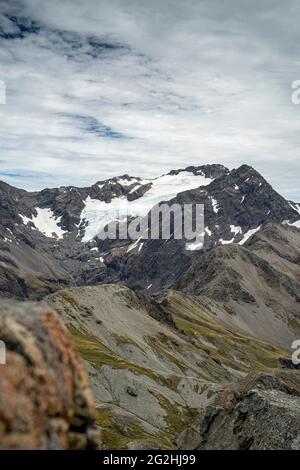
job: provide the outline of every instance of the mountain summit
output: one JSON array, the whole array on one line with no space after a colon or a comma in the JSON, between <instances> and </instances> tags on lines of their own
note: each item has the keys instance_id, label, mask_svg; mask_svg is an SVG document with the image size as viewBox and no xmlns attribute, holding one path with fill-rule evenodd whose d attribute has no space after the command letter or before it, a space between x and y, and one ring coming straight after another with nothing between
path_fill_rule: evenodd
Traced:
<instances>
[{"instance_id":1,"label":"mountain summit","mask_svg":"<svg viewBox=\"0 0 300 470\"><path fill-rule=\"evenodd\" d=\"M1 265L0 288L8 296L12 285L12 294L23 298L34 296L68 285L79 285L121 281L136 289L142 289L153 292L172 285L197 257L217 246L235 243L242 246L267 223L283 223L300 226L300 204L286 200L276 192L258 172L246 165L231 171L221 165L204 165L175 170L154 179L144 179L127 175L99 181L90 187L78 188L71 186L43 190L39 192L28 192L0 182L0 213L1 217L0 234ZM205 208L205 234L203 250L187 250L183 240L141 240L133 243L129 240L99 240L97 235L107 224L118 217L118 202L126 200L129 216L146 216L153 207L163 201L181 204L203 204Z\"/></svg>"},{"instance_id":2,"label":"mountain summit","mask_svg":"<svg viewBox=\"0 0 300 470\"><path fill-rule=\"evenodd\" d=\"M0 182L0 296L23 300L18 303L2 302L2 309L9 304L11 313L32 311L25 299L41 299L56 310L65 323L89 374L97 405L97 421L102 427L102 447L106 449L124 448L128 449L277 448L299 448L299 374L291 360L291 345L300 335L300 205L281 197L256 170L246 165L231 171L220 165L206 165L175 170L152 180L127 175L99 181L88 188L64 187L28 192ZM180 239L101 239L96 235L108 224L116 219L121 224L119 201L126 201L129 216L146 218L153 207L162 202L172 205L204 204L204 242L200 250ZM17 343L10 342L8 347L23 351ZM83 427L83 447L87 444ZM40 343L42 356L46 346Z\"/></svg>"}]
</instances>

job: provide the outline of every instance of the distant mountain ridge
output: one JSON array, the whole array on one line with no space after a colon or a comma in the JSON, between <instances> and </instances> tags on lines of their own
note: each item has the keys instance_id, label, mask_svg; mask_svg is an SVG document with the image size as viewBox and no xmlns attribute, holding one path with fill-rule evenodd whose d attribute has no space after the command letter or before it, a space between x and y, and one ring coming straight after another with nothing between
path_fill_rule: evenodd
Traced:
<instances>
[{"instance_id":1,"label":"distant mountain ridge","mask_svg":"<svg viewBox=\"0 0 300 470\"><path fill-rule=\"evenodd\" d=\"M172 285L197 257L219 245L234 243L243 244L266 223L285 223L300 226L300 205L295 202L287 201L274 190L261 175L251 167L245 165L231 171L221 165L203 165L174 170L158 178L148 180L126 175L100 181L87 188L77 188L73 186L47 189L37 192L28 192L0 182L0 290L9 296L9 284L13 284L13 293L23 297L30 297L33 293L53 291L60 287L108 282L124 282L134 289L146 290L151 293ZM204 249L199 251L186 250L184 240L143 240L134 243L129 240L99 240L96 235L109 221L115 219L117 202L124 199L128 201L129 214L146 216L153 206L161 202L185 204L192 203L205 204L205 240Z\"/></svg>"},{"instance_id":2,"label":"distant mountain ridge","mask_svg":"<svg viewBox=\"0 0 300 470\"><path fill-rule=\"evenodd\" d=\"M195 449L211 448L242 449L299 449L299 367L292 362L292 343L300 336L300 205L279 195L257 171L246 165L231 171L219 164L175 170L155 179L147 180L127 175L99 182L87 188L63 187L29 193L0 182L0 297L42 300L56 310L65 323L86 366L97 404L97 422L102 428L101 446L105 449ZM205 209L204 246L197 251L178 239L102 240L96 235L108 222L121 215L116 210L119 200L128 200L129 215L146 217L154 205L164 202L170 205L203 204ZM15 309L31 312L31 302L12 303ZM16 350L20 350L20 342L11 342Z\"/></svg>"}]
</instances>

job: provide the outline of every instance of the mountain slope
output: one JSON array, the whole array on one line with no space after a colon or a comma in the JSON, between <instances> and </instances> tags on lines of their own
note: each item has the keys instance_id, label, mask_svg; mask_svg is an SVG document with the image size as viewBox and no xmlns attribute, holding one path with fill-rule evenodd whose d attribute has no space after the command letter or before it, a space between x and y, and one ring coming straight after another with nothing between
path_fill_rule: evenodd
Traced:
<instances>
[{"instance_id":1,"label":"mountain slope","mask_svg":"<svg viewBox=\"0 0 300 470\"><path fill-rule=\"evenodd\" d=\"M209 165L201 167L192 167L186 170L175 171L154 180L144 180L126 175L97 183L89 188L64 187L44 190L39 192L29 192L12 187L0 181L0 264L0 291L9 296L9 283L13 284L12 295L23 298L33 296L37 297L66 285L74 285L93 284L105 281L115 274L115 267L106 267L104 257L92 239L105 224L116 216L114 208L120 200L125 198L133 211L131 215L146 214L151 207L162 199L170 199L179 191L210 183L216 177L229 171L220 165ZM109 241L105 247L106 255L114 254L115 241ZM130 243L129 239L121 242L124 251Z\"/></svg>"},{"instance_id":2,"label":"mountain slope","mask_svg":"<svg viewBox=\"0 0 300 470\"><path fill-rule=\"evenodd\" d=\"M217 246L233 243L244 245L251 236L267 223L298 224L300 219L299 206L281 196L252 168L246 165L231 171L220 165L206 165L173 171L153 180L146 180L126 175L97 183L89 188L61 187L32 193L14 188L4 183L0 183L0 291L9 296L9 283L13 286L12 293L22 298L35 296L39 298L46 293L67 286L91 285L112 282L123 282L132 288L154 293L171 286L189 267L195 259ZM100 240L96 235L109 221L122 216L118 210L119 201L126 202L130 216L142 215L147 217L151 206L166 200L168 204L205 204L205 228L203 249L194 251L192 243L186 246L186 240L118 240Z\"/></svg>"},{"instance_id":3,"label":"mountain slope","mask_svg":"<svg viewBox=\"0 0 300 470\"><path fill-rule=\"evenodd\" d=\"M177 441L180 449L205 450L300 450L299 432L300 410L300 386L299 373L295 371L281 371L277 370L267 374L254 372L243 380L217 395L212 405L203 411L202 415L186 430L179 436Z\"/></svg>"},{"instance_id":4,"label":"mountain slope","mask_svg":"<svg viewBox=\"0 0 300 470\"><path fill-rule=\"evenodd\" d=\"M176 292L170 292L167 299L162 302L140 293L136 293L123 286L105 285L93 287L86 287L63 290L48 297L46 302L58 311L69 328L79 352L86 362L98 406L99 420L103 428L102 439L107 448L176 448L175 437L190 425L212 401L216 394L229 384L242 378L254 369L269 371L280 366L282 357L288 359L288 352L267 342L243 335L220 324L195 300Z\"/></svg>"},{"instance_id":5,"label":"mountain slope","mask_svg":"<svg viewBox=\"0 0 300 470\"><path fill-rule=\"evenodd\" d=\"M252 237L244 247L234 244L217 247L195 261L173 287L198 298L210 311L227 324L239 328L243 331L288 347L300 334L300 267L299 263L300 249L300 233L299 229L285 225L268 225Z\"/></svg>"},{"instance_id":6,"label":"mountain slope","mask_svg":"<svg viewBox=\"0 0 300 470\"><path fill-rule=\"evenodd\" d=\"M263 429L262 445L279 448L297 448L297 422L299 415L297 405L299 386L292 370L283 375L282 368L291 368L291 342L300 335L300 254L299 205L283 198L252 168L246 165L231 171L218 164L173 171L154 180L146 180L126 175L97 183L89 188L64 187L31 193L0 183L0 291L2 296L42 299L57 310L66 324L85 363L96 397L104 448L163 448L212 448L220 446L220 430L228 429L228 438L224 444L225 448L260 448L254 434ZM117 209L120 201L128 201L129 216L147 216L153 205L166 200L168 204L205 204L204 244L199 250L185 240L101 240L95 235L109 222L124 217ZM280 425L287 420L291 425L291 437L287 439L283 431L275 435L273 431L277 417ZM254 381L247 375L252 371L264 378ZM245 419L241 418L241 409L248 410Z\"/></svg>"},{"instance_id":7,"label":"mountain slope","mask_svg":"<svg viewBox=\"0 0 300 470\"><path fill-rule=\"evenodd\" d=\"M156 292L162 288L171 286L180 273L180 265L185 270L195 258L217 246L233 243L244 245L251 236L267 223L281 223L287 221L292 224L299 220L299 214L292 205L281 196L251 167L245 165L216 179L207 186L178 194L170 203L187 204L204 204L205 210L205 229L203 250L197 251L186 250L186 240L145 240L141 249L141 243L133 250L123 256L119 263L122 275L121 279L132 288L147 289L150 285L149 292ZM144 274L143 279L139 274L142 270ZM109 255L107 260L109 264Z\"/></svg>"}]
</instances>

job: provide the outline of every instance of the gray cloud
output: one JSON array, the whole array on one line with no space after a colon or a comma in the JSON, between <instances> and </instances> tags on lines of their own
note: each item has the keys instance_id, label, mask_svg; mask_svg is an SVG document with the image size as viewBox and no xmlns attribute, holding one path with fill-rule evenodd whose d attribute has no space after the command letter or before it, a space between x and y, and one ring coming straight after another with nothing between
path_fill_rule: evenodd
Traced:
<instances>
[{"instance_id":1,"label":"gray cloud","mask_svg":"<svg viewBox=\"0 0 300 470\"><path fill-rule=\"evenodd\" d=\"M300 78L298 50L300 10L299 1L255 0L177 0L91 0L84 2L73 0L54 0L47 2L39 0L0 2L0 79L7 83L7 105L0 105L1 178L23 187L34 188L64 184L85 185L106 177L124 173L153 177L172 168L218 161L232 168L244 163L253 164L284 196L300 201L299 177L300 161L298 154L300 139L299 127L300 107L291 104L291 81Z\"/></svg>"}]
</instances>

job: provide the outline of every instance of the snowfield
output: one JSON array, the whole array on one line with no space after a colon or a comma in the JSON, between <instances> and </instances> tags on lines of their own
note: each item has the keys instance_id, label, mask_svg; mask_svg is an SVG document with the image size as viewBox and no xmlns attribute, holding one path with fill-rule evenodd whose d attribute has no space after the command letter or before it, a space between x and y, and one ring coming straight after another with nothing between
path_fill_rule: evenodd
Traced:
<instances>
[{"instance_id":1,"label":"snowfield","mask_svg":"<svg viewBox=\"0 0 300 470\"><path fill-rule=\"evenodd\" d=\"M87 242L93 239L110 222L125 219L126 216L138 217L144 217L156 205L161 202L170 200L175 197L178 193L189 190L208 185L214 180L201 174L195 175L189 172L183 171L176 175L164 175L152 180L143 180L134 188L136 189L140 186L151 183L151 188L141 197L133 201L127 201L127 197L116 197L109 203L88 197L84 202L85 206L81 214L81 221L86 223L85 233L82 241Z\"/></svg>"},{"instance_id":2,"label":"snowfield","mask_svg":"<svg viewBox=\"0 0 300 470\"><path fill-rule=\"evenodd\" d=\"M249 238L262 228L261 227L260 225L259 227L252 229L251 229L247 232L246 233L243 238L239 243L239 245L243 245Z\"/></svg>"},{"instance_id":3,"label":"snowfield","mask_svg":"<svg viewBox=\"0 0 300 470\"><path fill-rule=\"evenodd\" d=\"M32 222L37 230L38 230L46 236L52 238L52 237L60 239L65 235L63 234L68 233L62 229L58 224L62 223L61 222L61 217L55 217L51 209L47 208L42 208L36 207L37 216L33 215L32 218L29 218L20 214L19 214L22 219L24 224L26 225L30 222Z\"/></svg>"}]
</instances>

